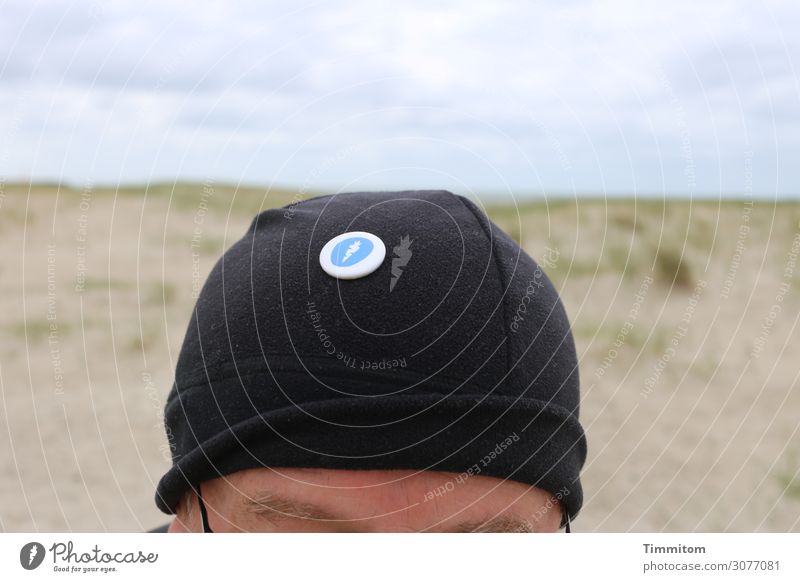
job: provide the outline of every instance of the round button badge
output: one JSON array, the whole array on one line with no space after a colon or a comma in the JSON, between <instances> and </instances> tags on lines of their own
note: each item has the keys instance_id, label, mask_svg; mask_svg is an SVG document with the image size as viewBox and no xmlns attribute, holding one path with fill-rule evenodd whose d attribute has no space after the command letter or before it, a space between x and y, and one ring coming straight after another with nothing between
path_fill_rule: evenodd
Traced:
<instances>
[{"instance_id":1,"label":"round button badge","mask_svg":"<svg viewBox=\"0 0 800 582\"><path fill-rule=\"evenodd\" d=\"M320 265L325 272L334 277L341 279L356 279L370 274L380 266L386 256L386 248L381 239L373 234L361 231L353 231L336 236L325 244L320 253Z\"/></svg>"}]
</instances>

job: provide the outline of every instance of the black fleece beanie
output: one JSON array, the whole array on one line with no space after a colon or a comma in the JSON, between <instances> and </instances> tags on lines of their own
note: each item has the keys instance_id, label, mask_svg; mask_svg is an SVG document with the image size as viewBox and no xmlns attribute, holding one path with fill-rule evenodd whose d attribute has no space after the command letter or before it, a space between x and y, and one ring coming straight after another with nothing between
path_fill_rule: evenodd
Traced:
<instances>
[{"instance_id":1,"label":"black fleece beanie","mask_svg":"<svg viewBox=\"0 0 800 582\"><path fill-rule=\"evenodd\" d=\"M579 419L579 372L569 321L556 291L536 262L469 200L446 191L346 192L310 199L257 214L244 237L232 246L214 266L198 298L178 360L174 383L165 408L165 423L174 463L158 484L155 502L164 513L174 513L181 496L201 482L248 468L284 467L436 470L509 479L535 486L559 496L572 518L580 511L583 497L579 474L586 458L586 441Z\"/></svg>"}]
</instances>

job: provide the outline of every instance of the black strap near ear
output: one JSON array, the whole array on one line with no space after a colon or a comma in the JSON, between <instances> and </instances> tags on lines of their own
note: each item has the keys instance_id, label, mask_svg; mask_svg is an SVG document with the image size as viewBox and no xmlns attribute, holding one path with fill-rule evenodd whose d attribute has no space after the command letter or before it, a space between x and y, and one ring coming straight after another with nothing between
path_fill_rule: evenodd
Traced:
<instances>
[{"instance_id":1,"label":"black strap near ear","mask_svg":"<svg viewBox=\"0 0 800 582\"><path fill-rule=\"evenodd\" d=\"M203 533L213 533L209 525L207 512L206 507L202 498L199 485L198 484L197 490L197 494L203 528Z\"/></svg>"}]
</instances>

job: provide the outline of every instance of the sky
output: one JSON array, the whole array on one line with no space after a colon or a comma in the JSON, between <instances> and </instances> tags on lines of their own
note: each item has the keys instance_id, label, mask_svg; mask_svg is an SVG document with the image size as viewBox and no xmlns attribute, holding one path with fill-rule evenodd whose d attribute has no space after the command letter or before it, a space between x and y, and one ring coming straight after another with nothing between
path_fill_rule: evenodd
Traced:
<instances>
[{"instance_id":1,"label":"sky","mask_svg":"<svg viewBox=\"0 0 800 582\"><path fill-rule=\"evenodd\" d=\"M66 182L77 185L188 180L288 186L306 191L426 188L517 195L605 195L796 198L800 192L800 3L787 1L665 2L406 1L391 3L358 0L269 2L0 0L0 183L23 180Z\"/></svg>"}]
</instances>

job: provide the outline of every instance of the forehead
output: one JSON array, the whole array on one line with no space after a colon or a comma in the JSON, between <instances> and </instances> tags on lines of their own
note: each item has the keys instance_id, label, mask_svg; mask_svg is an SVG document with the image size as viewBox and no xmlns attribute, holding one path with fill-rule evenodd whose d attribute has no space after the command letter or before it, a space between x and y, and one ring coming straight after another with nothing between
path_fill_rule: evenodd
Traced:
<instances>
[{"instance_id":1,"label":"forehead","mask_svg":"<svg viewBox=\"0 0 800 582\"><path fill-rule=\"evenodd\" d=\"M363 495L376 494L389 495L392 490L402 490L406 492L424 492L431 488L444 487L449 493L462 492L475 492L519 495L539 490L523 483L475 474L471 475L446 472L410 470L351 470L296 468L259 468L240 471L225 478L232 484L241 487L243 491L267 485L277 487L287 487L294 491L306 491L310 492L329 491L341 495L353 492Z\"/></svg>"},{"instance_id":2,"label":"forehead","mask_svg":"<svg viewBox=\"0 0 800 582\"><path fill-rule=\"evenodd\" d=\"M286 468L261 468L234 473L226 478L227 494L239 498L242 511L265 509L262 513L269 513L272 509L291 514L296 513L320 519L366 520L394 525L399 521L407 522L411 528L423 529L441 524L451 525L464 522L482 522L488 518L529 517L541 509L553 497L545 491L518 482L475 475L466 477L453 473L426 471L362 471Z\"/></svg>"}]
</instances>

